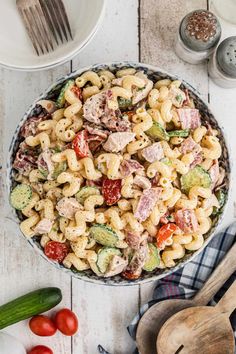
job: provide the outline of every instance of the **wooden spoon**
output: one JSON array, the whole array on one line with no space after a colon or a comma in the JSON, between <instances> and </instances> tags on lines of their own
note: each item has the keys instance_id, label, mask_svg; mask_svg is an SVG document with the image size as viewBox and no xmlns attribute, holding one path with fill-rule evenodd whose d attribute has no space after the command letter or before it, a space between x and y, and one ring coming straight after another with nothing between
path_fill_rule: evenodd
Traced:
<instances>
[{"instance_id":1,"label":"wooden spoon","mask_svg":"<svg viewBox=\"0 0 236 354\"><path fill-rule=\"evenodd\" d=\"M158 354L199 354L199 352L203 354L234 354L235 348L234 334L229 319L229 317L236 307L236 282L235 280L231 286L215 307L210 307L203 306L188 308L181 311L173 316L164 324L159 333L157 340L157 348Z\"/></svg>"},{"instance_id":2,"label":"wooden spoon","mask_svg":"<svg viewBox=\"0 0 236 354\"><path fill-rule=\"evenodd\" d=\"M236 270L236 242L228 252L216 269L215 269L199 292L195 296L192 300L172 299L159 302L151 307L142 317L138 324L136 338L137 346L139 350L140 354L156 354L156 339L159 332L164 323L172 316L176 313L186 308L196 306L203 306L208 304L209 302L222 286L225 282Z\"/></svg>"}]
</instances>

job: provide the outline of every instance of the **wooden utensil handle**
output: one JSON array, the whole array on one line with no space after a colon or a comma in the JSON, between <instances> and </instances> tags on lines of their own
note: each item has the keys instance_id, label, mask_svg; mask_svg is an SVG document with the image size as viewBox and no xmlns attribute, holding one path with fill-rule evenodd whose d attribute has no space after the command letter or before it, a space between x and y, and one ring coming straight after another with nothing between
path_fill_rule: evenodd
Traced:
<instances>
[{"instance_id":1,"label":"wooden utensil handle","mask_svg":"<svg viewBox=\"0 0 236 354\"><path fill-rule=\"evenodd\" d=\"M217 267L210 276L206 282L203 286L198 292L195 296L193 300L196 305L201 306L207 305L208 303L218 291L229 277L233 274L236 269L236 242L234 244Z\"/></svg>"},{"instance_id":2,"label":"wooden utensil handle","mask_svg":"<svg viewBox=\"0 0 236 354\"><path fill-rule=\"evenodd\" d=\"M221 311L219 312L226 313L229 317L236 307L236 281L233 282L233 283L221 299L215 307Z\"/></svg>"}]
</instances>

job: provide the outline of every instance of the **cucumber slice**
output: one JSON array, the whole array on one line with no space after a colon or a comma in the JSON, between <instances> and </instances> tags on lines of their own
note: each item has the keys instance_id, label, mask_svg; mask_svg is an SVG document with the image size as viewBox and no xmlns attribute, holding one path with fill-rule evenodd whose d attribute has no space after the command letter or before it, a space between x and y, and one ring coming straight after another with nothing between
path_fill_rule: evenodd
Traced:
<instances>
[{"instance_id":1,"label":"cucumber slice","mask_svg":"<svg viewBox=\"0 0 236 354\"><path fill-rule=\"evenodd\" d=\"M67 167L67 163L64 161L62 162L60 162L56 164L54 170L52 174L52 178L53 180L57 178L61 173L66 171Z\"/></svg>"},{"instance_id":2,"label":"cucumber slice","mask_svg":"<svg viewBox=\"0 0 236 354\"><path fill-rule=\"evenodd\" d=\"M120 109L123 110L127 110L131 105L132 107L132 100L130 99L126 99L122 97L119 97L118 100L118 104Z\"/></svg>"},{"instance_id":3,"label":"cucumber slice","mask_svg":"<svg viewBox=\"0 0 236 354\"><path fill-rule=\"evenodd\" d=\"M64 106L65 102L65 91L69 88L73 86L74 86L74 80L68 80L64 86L63 86L61 90L58 98L56 103L57 105L57 107L62 108Z\"/></svg>"},{"instance_id":4,"label":"cucumber slice","mask_svg":"<svg viewBox=\"0 0 236 354\"><path fill-rule=\"evenodd\" d=\"M90 186L86 186L82 188L81 189L75 196L78 202L82 204L84 204L84 202L89 196L94 195L99 195L100 193L98 188L96 187Z\"/></svg>"},{"instance_id":5,"label":"cucumber slice","mask_svg":"<svg viewBox=\"0 0 236 354\"><path fill-rule=\"evenodd\" d=\"M185 130L180 130L168 131L168 134L170 138L173 137L188 137L189 135L189 130L187 129L183 129Z\"/></svg>"},{"instance_id":6,"label":"cucumber slice","mask_svg":"<svg viewBox=\"0 0 236 354\"><path fill-rule=\"evenodd\" d=\"M105 246L111 247L115 247L118 241L118 236L113 229L103 224L94 224L90 229L90 236L94 238L96 241L98 243Z\"/></svg>"},{"instance_id":7,"label":"cucumber slice","mask_svg":"<svg viewBox=\"0 0 236 354\"><path fill-rule=\"evenodd\" d=\"M198 165L191 170L186 174L181 176L180 180L181 184L181 188L184 192L188 193L191 188L195 186L201 186L199 187L209 188L211 185L211 178L208 172L202 167Z\"/></svg>"},{"instance_id":8,"label":"cucumber slice","mask_svg":"<svg viewBox=\"0 0 236 354\"><path fill-rule=\"evenodd\" d=\"M143 268L144 270L149 272L152 271L158 267L160 263L160 259L159 252L156 246L150 243L148 243L149 251L149 257L146 262Z\"/></svg>"},{"instance_id":9,"label":"cucumber slice","mask_svg":"<svg viewBox=\"0 0 236 354\"><path fill-rule=\"evenodd\" d=\"M226 199L226 195L225 191L224 191L220 189L221 190L218 190L215 194L218 200L219 204L219 208L215 207L213 207L213 210L212 215L217 215L221 212L221 208L224 206Z\"/></svg>"},{"instance_id":10,"label":"cucumber slice","mask_svg":"<svg viewBox=\"0 0 236 354\"><path fill-rule=\"evenodd\" d=\"M99 250L98 254L97 263L98 268L101 273L105 273L108 267L108 266L112 259L114 255L121 256L121 253L119 249L111 247L103 247L103 248Z\"/></svg>"},{"instance_id":11,"label":"cucumber slice","mask_svg":"<svg viewBox=\"0 0 236 354\"><path fill-rule=\"evenodd\" d=\"M146 131L147 135L155 140L164 140L168 141L169 140L169 136L165 129L157 122L153 121L153 123L152 127L148 130Z\"/></svg>"},{"instance_id":12,"label":"cucumber slice","mask_svg":"<svg viewBox=\"0 0 236 354\"><path fill-rule=\"evenodd\" d=\"M32 190L30 186L25 184L19 184L13 189L10 195L10 202L13 207L18 210L22 210L23 209L28 205L32 198Z\"/></svg>"}]
</instances>

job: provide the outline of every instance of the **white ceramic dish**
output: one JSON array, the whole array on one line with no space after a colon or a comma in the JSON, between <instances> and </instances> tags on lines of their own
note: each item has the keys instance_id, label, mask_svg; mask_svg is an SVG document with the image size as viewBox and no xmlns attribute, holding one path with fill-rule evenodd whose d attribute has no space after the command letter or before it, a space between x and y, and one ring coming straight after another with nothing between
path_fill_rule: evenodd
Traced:
<instances>
[{"instance_id":1,"label":"white ceramic dish","mask_svg":"<svg viewBox=\"0 0 236 354\"><path fill-rule=\"evenodd\" d=\"M17 10L15 0L1 0L0 3L0 64L5 67L17 70L33 71L47 69L67 61L77 54L91 39L96 32L102 20L105 7L105 0L68 0L64 1L72 29L74 40L59 46L52 52L46 55L38 56L34 50Z\"/></svg>"}]
</instances>

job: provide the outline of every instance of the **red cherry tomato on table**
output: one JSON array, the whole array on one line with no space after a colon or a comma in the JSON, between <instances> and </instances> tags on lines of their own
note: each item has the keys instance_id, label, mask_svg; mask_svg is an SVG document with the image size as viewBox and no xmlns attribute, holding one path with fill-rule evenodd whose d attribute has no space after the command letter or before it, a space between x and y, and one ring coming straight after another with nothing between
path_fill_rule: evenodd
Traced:
<instances>
[{"instance_id":1,"label":"red cherry tomato on table","mask_svg":"<svg viewBox=\"0 0 236 354\"><path fill-rule=\"evenodd\" d=\"M31 318L31 320L29 322L29 326L32 332L37 335L40 336L51 336L55 334L57 330L57 328L53 321L48 317L43 315L38 315Z\"/></svg>"},{"instance_id":2,"label":"red cherry tomato on table","mask_svg":"<svg viewBox=\"0 0 236 354\"><path fill-rule=\"evenodd\" d=\"M68 336L72 336L77 332L78 328L78 320L76 315L71 310L67 309L63 309L59 311L58 311L55 317L55 323L57 327L63 334Z\"/></svg>"},{"instance_id":3,"label":"red cherry tomato on table","mask_svg":"<svg viewBox=\"0 0 236 354\"><path fill-rule=\"evenodd\" d=\"M88 139L88 135L86 130L82 130L77 134L72 143L72 147L78 157L83 158L89 156L89 150Z\"/></svg>"},{"instance_id":4,"label":"red cherry tomato on table","mask_svg":"<svg viewBox=\"0 0 236 354\"><path fill-rule=\"evenodd\" d=\"M107 205L112 205L118 202L118 201L121 197L121 179L112 180L110 179L105 178L103 181L102 189L102 193L106 202Z\"/></svg>"},{"instance_id":5,"label":"red cherry tomato on table","mask_svg":"<svg viewBox=\"0 0 236 354\"><path fill-rule=\"evenodd\" d=\"M68 246L66 244L54 241L49 241L46 245L44 249L44 252L47 257L53 260L55 260L61 263L67 255L69 251L68 248Z\"/></svg>"},{"instance_id":6,"label":"red cherry tomato on table","mask_svg":"<svg viewBox=\"0 0 236 354\"><path fill-rule=\"evenodd\" d=\"M165 247L166 243L166 241L170 239L172 237L173 233L179 229L177 225L173 223L169 223L167 224L162 226L159 230L156 237L157 239L157 246L159 249L163 249Z\"/></svg>"},{"instance_id":7,"label":"red cherry tomato on table","mask_svg":"<svg viewBox=\"0 0 236 354\"><path fill-rule=\"evenodd\" d=\"M49 348L45 346L41 345L37 345L39 346L36 346L29 351L28 354L53 354L53 351Z\"/></svg>"}]
</instances>

